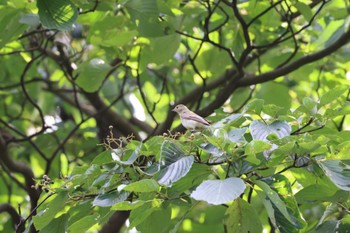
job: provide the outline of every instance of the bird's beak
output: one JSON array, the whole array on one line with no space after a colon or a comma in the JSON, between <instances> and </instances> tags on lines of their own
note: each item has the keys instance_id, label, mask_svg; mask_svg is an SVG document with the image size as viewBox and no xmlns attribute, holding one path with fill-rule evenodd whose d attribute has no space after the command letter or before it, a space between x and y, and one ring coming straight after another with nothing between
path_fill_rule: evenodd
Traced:
<instances>
[{"instance_id":1,"label":"bird's beak","mask_svg":"<svg viewBox=\"0 0 350 233\"><path fill-rule=\"evenodd\" d=\"M171 111L175 112L175 108L174 107Z\"/></svg>"}]
</instances>

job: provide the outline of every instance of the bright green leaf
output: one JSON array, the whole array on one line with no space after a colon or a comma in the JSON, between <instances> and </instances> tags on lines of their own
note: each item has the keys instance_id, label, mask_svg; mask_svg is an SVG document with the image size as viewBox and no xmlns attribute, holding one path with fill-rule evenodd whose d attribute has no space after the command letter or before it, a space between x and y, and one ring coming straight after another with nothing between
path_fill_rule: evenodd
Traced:
<instances>
[{"instance_id":1,"label":"bright green leaf","mask_svg":"<svg viewBox=\"0 0 350 233\"><path fill-rule=\"evenodd\" d=\"M159 185L158 184L155 180L149 179L145 179L135 182L131 183L124 187L123 190L127 191L136 192L153 192L158 190L159 189Z\"/></svg>"},{"instance_id":2,"label":"bright green leaf","mask_svg":"<svg viewBox=\"0 0 350 233\"><path fill-rule=\"evenodd\" d=\"M40 207L37 215L33 217L33 221L36 228L36 229L40 230L42 229L50 223L56 215L58 213L62 210L68 197L67 192L61 192L56 195L50 202L47 202L47 204Z\"/></svg>"}]
</instances>

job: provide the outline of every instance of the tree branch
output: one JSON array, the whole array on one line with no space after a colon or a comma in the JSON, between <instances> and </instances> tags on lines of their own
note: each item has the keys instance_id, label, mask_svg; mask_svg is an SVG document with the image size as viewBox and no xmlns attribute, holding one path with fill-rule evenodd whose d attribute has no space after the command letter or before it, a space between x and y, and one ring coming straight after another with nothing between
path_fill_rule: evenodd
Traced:
<instances>
[{"instance_id":1,"label":"tree branch","mask_svg":"<svg viewBox=\"0 0 350 233\"><path fill-rule=\"evenodd\" d=\"M12 220L14 224L14 229L16 229L16 227L15 226L19 224L21 221L21 216L19 215L14 207L8 203L2 203L4 204L0 204L0 214L4 212L6 212L10 215ZM24 231L24 227L20 228L22 229L19 229L21 232Z\"/></svg>"},{"instance_id":2,"label":"tree branch","mask_svg":"<svg viewBox=\"0 0 350 233\"><path fill-rule=\"evenodd\" d=\"M35 177L33 172L32 169L25 164L21 162L13 160L9 155L6 143L2 136L0 134L0 158L3 163L10 171L22 174L24 176L26 189L30 197L31 209L34 209L37 204L38 198L39 200L40 191L36 190L32 188L32 185L35 185L34 179Z\"/></svg>"},{"instance_id":3,"label":"tree branch","mask_svg":"<svg viewBox=\"0 0 350 233\"><path fill-rule=\"evenodd\" d=\"M329 55L337 50L346 44L350 41L350 27L339 39L329 46L319 51L303 57L299 59L288 65L281 67L269 72L267 72L257 76L255 75L247 75L245 78L241 79L235 83L238 87L247 86L260 83L266 82L272 80L296 70L301 67L307 64L314 62L323 58Z\"/></svg>"}]
</instances>

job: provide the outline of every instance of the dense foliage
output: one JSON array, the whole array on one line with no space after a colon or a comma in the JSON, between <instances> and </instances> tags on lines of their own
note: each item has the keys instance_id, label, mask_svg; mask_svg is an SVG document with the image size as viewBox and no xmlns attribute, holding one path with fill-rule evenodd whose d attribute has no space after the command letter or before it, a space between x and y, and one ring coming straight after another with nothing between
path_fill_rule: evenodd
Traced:
<instances>
[{"instance_id":1,"label":"dense foliage","mask_svg":"<svg viewBox=\"0 0 350 233\"><path fill-rule=\"evenodd\" d=\"M140 232L344 232L350 229L349 203L350 170L350 93L349 89L350 69L350 6L347 0L320 0L238 1L124 0L41 0L33 1L15 0L0 3L0 93L0 232L35 232L127 232L135 227ZM213 122L209 128L200 132L186 132L171 109L180 102Z\"/></svg>"}]
</instances>

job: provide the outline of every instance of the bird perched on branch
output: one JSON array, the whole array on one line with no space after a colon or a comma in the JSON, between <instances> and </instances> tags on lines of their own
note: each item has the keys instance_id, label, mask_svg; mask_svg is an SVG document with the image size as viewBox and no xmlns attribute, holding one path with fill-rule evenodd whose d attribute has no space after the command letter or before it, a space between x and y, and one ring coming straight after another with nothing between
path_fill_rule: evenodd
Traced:
<instances>
[{"instance_id":1,"label":"bird perched on branch","mask_svg":"<svg viewBox=\"0 0 350 233\"><path fill-rule=\"evenodd\" d=\"M210 122L193 112L188 109L185 105L179 104L173 109L171 110L179 114L181 121L182 125L187 129L194 131L195 129L206 128L209 126L210 126Z\"/></svg>"}]
</instances>

